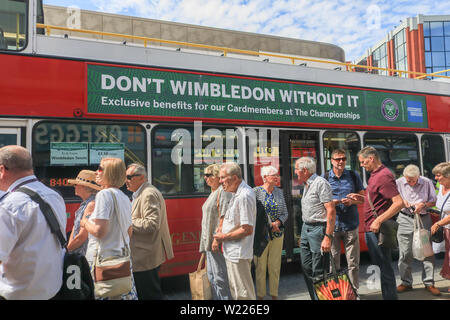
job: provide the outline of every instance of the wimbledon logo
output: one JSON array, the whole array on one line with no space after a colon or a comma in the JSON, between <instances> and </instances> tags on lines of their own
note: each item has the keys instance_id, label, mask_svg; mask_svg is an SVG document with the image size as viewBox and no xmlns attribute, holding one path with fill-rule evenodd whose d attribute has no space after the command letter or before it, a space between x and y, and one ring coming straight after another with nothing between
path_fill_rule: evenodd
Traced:
<instances>
[{"instance_id":1,"label":"wimbledon logo","mask_svg":"<svg viewBox=\"0 0 450 320\"><path fill-rule=\"evenodd\" d=\"M393 121L396 120L399 115L399 110L398 106L396 102L390 98L386 98L383 102L381 106L381 111L385 119L389 121Z\"/></svg>"}]
</instances>

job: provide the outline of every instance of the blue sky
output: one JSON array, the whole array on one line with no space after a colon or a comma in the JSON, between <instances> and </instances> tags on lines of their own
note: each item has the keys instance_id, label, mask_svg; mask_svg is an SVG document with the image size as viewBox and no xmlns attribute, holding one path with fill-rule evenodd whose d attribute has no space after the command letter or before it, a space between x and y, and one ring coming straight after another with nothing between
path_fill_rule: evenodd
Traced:
<instances>
[{"instance_id":1,"label":"blue sky","mask_svg":"<svg viewBox=\"0 0 450 320\"><path fill-rule=\"evenodd\" d=\"M112 13L191 24L265 34L330 43L337 45L345 50L347 61L352 61L365 53L367 49L385 37L389 31L400 24L406 17L414 17L419 14L430 15L450 15L450 0L424 0L420 1L396 0L375 0L371 1L355 0L317 0L313 1L303 0L83 0L79 1L69 0L44 0L44 4L64 6L76 6L82 9Z\"/></svg>"}]
</instances>

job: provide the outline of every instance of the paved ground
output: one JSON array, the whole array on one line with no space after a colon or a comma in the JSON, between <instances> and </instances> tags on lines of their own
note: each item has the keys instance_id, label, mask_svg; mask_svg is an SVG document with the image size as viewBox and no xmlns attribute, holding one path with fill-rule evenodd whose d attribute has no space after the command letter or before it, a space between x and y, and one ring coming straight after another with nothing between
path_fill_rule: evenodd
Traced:
<instances>
[{"instance_id":1,"label":"paved ground","mask_svg":"<svg viewBox=\"0 0 450 320\"><path fill-rule=\"evenodd\" d=\"M446 280L441 277L439 273L442 267L443 260L443 256L436 256L435 279L435 285L443 294L438 297L433 296L425 290L421 280L422 266L420 262L414 261L412 268L414 281L413 286L414 290L399 294L399 300L450 300L450 293L446 292L450 285L450 280ZM310 300L310 298L302 275L297 261L282 266L279 289L279 300ZM371 264L367 253L361 255L360 274L360 287L358 291L362 300L380 300L382 299L377 268ZM189 281L187 276L181 276L163 279L162 284L164 293L167 300L191 300L189 285ZM393 261L393 267L396 273L397 285L401 283L398 273L397 261ZM264 299L271 299L267 295Z\"/></svg>"}]
</instances>

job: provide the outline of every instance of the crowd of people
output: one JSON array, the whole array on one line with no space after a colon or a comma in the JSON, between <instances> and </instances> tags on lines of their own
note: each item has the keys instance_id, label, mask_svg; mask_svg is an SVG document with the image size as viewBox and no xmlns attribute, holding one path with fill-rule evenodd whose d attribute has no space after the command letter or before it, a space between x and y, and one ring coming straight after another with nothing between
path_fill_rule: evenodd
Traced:
<instances>
[{"instance_id":1,"label":"crowd of people","mask_svg":"<svg viewBox=\"0 0 450 320\"><path fill-rule=\"evenodd\" d=\"M67 250L84 254L95 279L94 269L98 263L108 257L131 257L128 268L131 280L130 288L115 295L95 295L97 299L110 300L163 299L158 271L160 267L165 261L174 257L167 219L165 202L161 193L148 182L146 168L140 164L134 163L126 167L124 161L118 158L103 158L96 171L84 170L80 171L76 178L67 180L69 184L74 186L76 195L83 200L75 215L74 225L67 244ZM0 203L0 298L9 300L24 299L30 300L59 299L58 294L62 286L63 261L65 250L51 231L38 204L33 201L24 193L14 191L23 186L36 192L49 205L57 219L62 233L65 233L67 218L64 200L57 192L45 186L34 176L31 154L25 148L18 146L5 146L0 149L0 189L4 191ZM125 183L129 191L133 192L132 202L120 189Z\"/></svg>"},{"instance_id":2,"label":"crowd of people","mask_svg":"<svg viewBox=\"0 0 450 320\"><path fill-rule=\"evenodd\" d=\"M359 174L346 168L347 150L337 149L331 153L331 169L322 176L316 174L317 164L312 157L301 157L295 161L295 173L299 183L305 185L301 201L303 221L299 245L302 271L312 300L318 299L312 280L330 269L332 264L340 269L341 243L344 249L350 281L357 291L359 287L359 266L360 256L358 203L363 205L365 239L372 262L380 267L380 280L383 299L397 299L397 294L412 289L413 236L416 217L420 217L423 227L433 234L443 230L445 242L445 257L441 276L450 280L450 163L440 163L434 167L433 173L440 186L437 192L431 180L420 175L420 169L412 164L405 167L402 177L398 179L383 165L376 148L366 147L357 154L360 165L371 174L365 189ZM213 164L204 169L204 178L211 191L202 208L201 233L199 251L206 254L207 273L214 300L250 300L263 299L266 295L266 277L268 273L270 297L277 300L285 226L288 216L288 209L281 189L278 169L272 166L262 166L260 175L264 184L252 188L244 181L241 168L237 163L227 162L223 164ZM67 180L82 201L75 215L74 225L67 244L67 249L84 255L93 271L102 257L130 255L131 286L125 291L115 296L95 298L112 300L163 299L158 273L162 263L174 257L167 219L165 201L160 191L148 182L146 167L135 162L127 167L119 158L103 158L96 171L81 170L76 178ZM51 207L63 233L66 226L65 202L58 193L39 182L33 172L31 155L25 148L18 146L6 146L0 149L0 189L5 191L0 200L0 299L56 299L61 286L64 250L50 230L39 206L24 193L14 191L23 186L37 192ZM401 284L397 286L391 258L392 248L381 241L383 227L394 218L398 223L399 269ZM424 258L422 280L425 287L433 296L442 294L434 285L434 255ZM441 213L440 219L433 224L427 209L436 206ZM132 201L119 189L124 185L133 193ZM255 283L251 271L253 262L255 269Z\"/></svg>"}]
</instances>

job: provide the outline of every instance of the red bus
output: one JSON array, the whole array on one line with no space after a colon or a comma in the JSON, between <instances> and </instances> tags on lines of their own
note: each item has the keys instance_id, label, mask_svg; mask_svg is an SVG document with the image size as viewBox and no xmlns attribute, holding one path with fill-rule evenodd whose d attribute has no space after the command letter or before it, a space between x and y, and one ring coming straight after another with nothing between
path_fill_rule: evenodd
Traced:
<instances>
[{"instance_id":1,"label":"red bus","mask_svg":"<svg viewBox=\"0 0 450 320\"><path fill-rule=\"evenodd\" d=\"M232 160L241 163L246 182L253 187L262 183L259 170L262 165L271 164L279 168L289 211L284 247L284 257L289 262L298 256L298 241L301 223L301 204L302 186L297 183L293 168L294 161L300 156L307 155L317 158L319 175L330 169L330 152L338 146L348 150L348 168L359 172L366 183L367 175L359 166L355 153L363 147L370 144L380 151L383 162L399 177L406 164L414 163L420 167L423 175L433 178L430 171L438 162L449 161L450 141L450 85L445 83L303 67L171 50L135 46L76 38L44 35L35 22L42 22L42 4L38 1L0 0L0 13L3 31L0 40L0 145L19 144L31 149L36 176L65 197L69 217L67 231L72 229L73 215L80 201L66 182L82 169L96 169L101 158L105 156L122 157L126 163L139 162L148 168L150 181L162 191L165 197L175 258L162 265L161 276L181 275L194 270L197 264L202 206L209 192L203 178L203 169L211 163ZM360 235L362 250L366 249L361 222Z\"/></svg>"}]
</instances>

